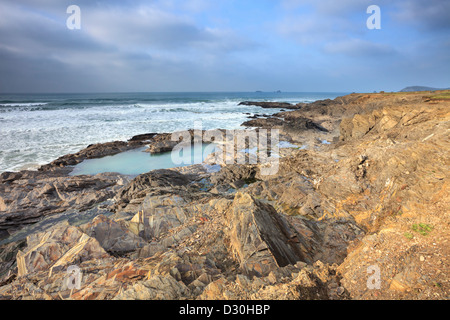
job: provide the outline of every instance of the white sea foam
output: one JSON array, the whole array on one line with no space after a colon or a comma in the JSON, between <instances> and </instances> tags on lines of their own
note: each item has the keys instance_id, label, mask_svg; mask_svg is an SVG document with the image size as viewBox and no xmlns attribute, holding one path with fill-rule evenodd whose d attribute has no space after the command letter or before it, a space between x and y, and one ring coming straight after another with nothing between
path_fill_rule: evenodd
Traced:
<instances>
[{"instance_id":1,"label":"white sea foam","mask_svg":"<svg viewBox=\"0 0 450 320\"><path fill-rule=\"evenodd\" d=\"M24 107L39 106L43 106L49 104L46 102L44 103L38 102L34 103L0 103L0 107Z\"/></svg>"}]
</instances>

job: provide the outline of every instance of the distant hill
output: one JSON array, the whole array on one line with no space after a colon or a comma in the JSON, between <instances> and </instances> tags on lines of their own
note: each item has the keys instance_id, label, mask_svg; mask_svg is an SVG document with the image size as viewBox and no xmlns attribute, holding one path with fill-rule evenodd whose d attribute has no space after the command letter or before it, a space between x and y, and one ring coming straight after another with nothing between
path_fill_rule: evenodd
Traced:
<instances>
[{"instance_id":1,"label":"distant hill","mask_svg":"<svg viewBox=\"0 0 450 320\"><path fill-rule=\"evenodd\" d=\"M423 86L410 86L398 91L401 92L407 92L424 91L429 91L442 90L446 90L450 89L450 88L435 88Z\"/></svg>"}]
</instances>

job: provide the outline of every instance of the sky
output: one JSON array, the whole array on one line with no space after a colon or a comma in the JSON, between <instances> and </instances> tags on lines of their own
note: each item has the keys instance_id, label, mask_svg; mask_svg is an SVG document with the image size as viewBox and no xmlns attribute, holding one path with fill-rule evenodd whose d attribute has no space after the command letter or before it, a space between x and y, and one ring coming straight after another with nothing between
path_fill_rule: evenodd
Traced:
<instances>
[{"instance_id":1,"label":"sky","mask_svg":"<svg viewBox=\"0 0 450 320\"><path fill-rule=\"evenodd\" d=\"M144 92L269 91L281 90L287 92L352 92L397 91L407 86L420 85L442 88L450 86L450 0L321 0L155 0L151 1L107 0L1 0L0 5L0 93ZM378 5L381 11L381 29L369 29L365 23L371 15L366 9L371 5ZM66 10L71 4L80 7L80 29L69 29L66 21L72 17Z\"/></svg>"}]
</instances>

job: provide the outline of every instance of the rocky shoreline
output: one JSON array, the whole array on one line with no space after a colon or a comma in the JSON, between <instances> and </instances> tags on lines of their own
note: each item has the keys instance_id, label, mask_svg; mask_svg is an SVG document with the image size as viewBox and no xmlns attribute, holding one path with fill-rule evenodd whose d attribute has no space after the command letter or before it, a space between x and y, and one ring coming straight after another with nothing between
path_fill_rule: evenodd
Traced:
<instances>
[{"instance_id":1,"label":"rocky shoreline","mask_svg":"<svg viewBox=\"0 0 450 320\"><path fill-rule=\"evenodd\" d=\"M170 133L138 135L129 140L92 145L77 153L63 156L35 171L5 172L0 175L0 299L304 299L449 299L449 191L448 182L450 101L429 100L430 92L405 93L352 94L334 99L295 105L264 103L260 107L290 109L270 116L257 117L241 124L250 130L278 129L282 143L278 173L269 176L261 174L261 164L221 164L220 170L209 171L202 165L152 171L133 178L116 173L106 173L93 176L70 176L71 167L85 160L106 156L145 146L150 153L166 152L175 148ZM67 283L67 268L75 264L82 273L80 288L70 289ZM370 288L368 268L379 269L379 288ZM244 107L255 102L243 102Z\"/></svg>"}]
</instances>

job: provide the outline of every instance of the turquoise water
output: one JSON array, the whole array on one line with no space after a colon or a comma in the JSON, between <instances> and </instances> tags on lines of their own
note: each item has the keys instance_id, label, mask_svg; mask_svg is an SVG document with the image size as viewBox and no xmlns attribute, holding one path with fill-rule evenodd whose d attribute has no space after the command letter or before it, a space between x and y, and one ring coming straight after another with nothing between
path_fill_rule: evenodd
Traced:
<instances>
[{"instance_id":1,"label":"turquoise water","mask_svg":"<svg viewBox=\"0 0 450 320\"><path fill-rule=\"evenodd\" d=\"M214 152L215 146L212 144L202 144L204 145L193 146L189 149L186 148L173 156L172 152L169 152L153 155L144 151L146 147L124 152L118 154L97 159L88 159L76 165L70 175L94 175L99 173L114 172L134 176L154 170L161 169L167 169L177 167L182 167L194 164L202 163L209 154Z\"/></svg>"}]
</instances>

